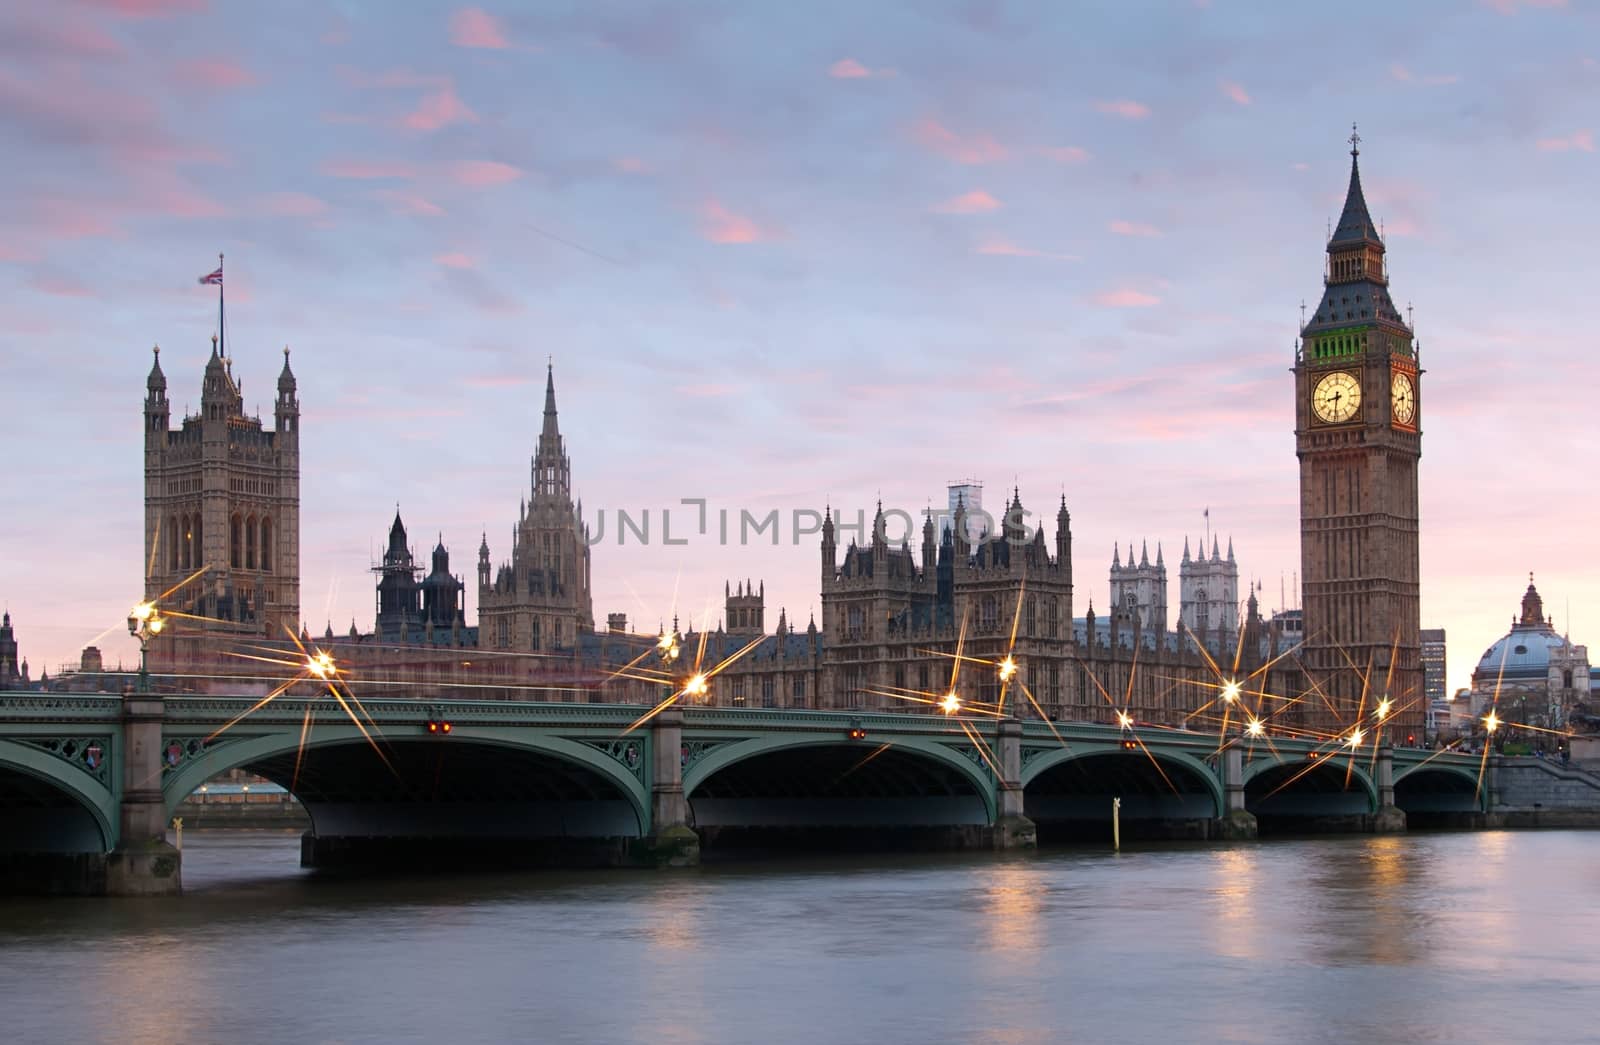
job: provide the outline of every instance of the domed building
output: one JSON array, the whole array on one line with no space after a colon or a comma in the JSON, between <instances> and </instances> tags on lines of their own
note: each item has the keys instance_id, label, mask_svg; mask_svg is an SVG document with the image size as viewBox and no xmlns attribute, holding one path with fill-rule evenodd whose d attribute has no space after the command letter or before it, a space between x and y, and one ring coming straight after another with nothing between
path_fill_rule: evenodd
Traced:
<instances>
[{"instance_id":1,"label":"domed building","mask_svg":"<svg viewBox=\"0 0 1600 1045\"><path fill-rule=\"evenodd\" d=\"M1471 705L1474 718L1479 720L1494 706L1499 719L1509 724L1525 724L1548 729L1565 729L1576 704L1587 706L1592 686L1600 684L1592 675L1586 646L1578 645L1556 631L1551 620L1544 616L1542 602L1530 575L1530 583L1522 599L1520 616L1513 618L1511 630L1487 649L1472 674Z\"/></svg>"}]
</instances>

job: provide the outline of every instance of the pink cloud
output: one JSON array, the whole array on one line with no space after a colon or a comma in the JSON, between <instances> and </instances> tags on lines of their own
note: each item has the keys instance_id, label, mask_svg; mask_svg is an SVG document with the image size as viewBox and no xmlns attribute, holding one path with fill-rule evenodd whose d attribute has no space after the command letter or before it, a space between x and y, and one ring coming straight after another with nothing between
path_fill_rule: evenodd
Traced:
<instances>
[{"instance_id":1,"label":"pink cloud","mask_svg":"<svg viewBox=\"0 0 1600 1045\"><path fill-rule=\"evenodd\" d=\"M50 238L66 240L121 236L121 230L109 222L104 215L93 211L79 202L62 199L46 199L32 202L29 207L30 216L38 220L41 228Z\"/></svg>"},{"instance_id":2,"label":"pink cloud","mask_svg":"<svg viewBox=\"0 0 1600 1045\"><path fill-rule=\"evenodd\" d=\"M1094 108L1098 111L1109 115L1113 115L1128 119L1142 119L1150 116L1150 109L1145 105L1136 101L1125 99L1117 100L1099 100L1094 103Z\"/></svg>"},{"instance_id":3,"label":"pink cloud","mask_svg":"<svg viewBox=\"0 0 1600 1045\"><path fill-rule=\"evenodd\" d=\"M35 274L28 280L28 285L39 292L55 296L76 297L93 297L90 287L81 282L59 274Z\"/></svg>"},{"instance_id":4,"label":"pink cloud","mask_svg":"<svg viewBox=\"0 0 1600 1045\"><path fill-rule=\"evenodd\" d=\"M321 43L328 46L338 46L347 43L350 37L348 20L344 16L334 13L331 18L328 26L319 38Z\"/></svg>"},{"instance_id":5,"label":"pink cloud","mask_svg":"<svg viewBox=\"0 0 1600 1045\"><path fill-rule=\"evenodd\" d=\"M294 192L272 193L262 200L262 207L271 214L294 217L318 217L328 212L329 206L324 200L304 193Z\"/></svg>"},{"instance_id":6,"label":"pink cloud","mask_svg":"<svg viewBox=\"0 0 1600 1045\"><path fill-rule=\"evenodd\" d=\"M381 190L374 195L390 204L391 210L396 213L417 216L435 217L444 215L445 211L431 201L417 194L395 190Z\"/></svg>"},{"instance_id":7,"label":"pink cloud","mask_svg":"<svg viewBox=\"0 0 1600 1045\"><path fill-rule=\"evenodd\" d=\"M415 130L434 131L456 122L477 122L478 117L457 95L453 85L448 82L424 96L418 107L406 116L402 122L405 127Z\"/></svg>"},{"instance_id":8,"label":"pink cloud","mask_svg":"<svg viewBox=\"0 0 1600 1045\"><path fill-rule=\"evenodd\" d=\"M1107 307L1122 308L1154 306L1160 302L1159 297L1131 288L1120 288L1098 292L1091 298L1095 303Z\"/></svg>"},{"instance_id":9,"label":"pink cloud","mask_svg":"<svg viewBox=\"0 0 1600 1045\"><path fill-rule=\"evenodd\" d=\"M469 256L460 252L447 252L434 257L434 262L444 267L458 269L472 269L476 267L474 260Z\"/></svg>"},{"instance_id":10,"label":"pink cloud","mask_svg":"<svg viewBox=\"0 0 1600 1045\"><path fill-rule=\"evenodd\" d=\"M460 184L473 187L485 187L505 184L522 177L523 171L511 165L495 161L465 161L455 164L451 169L451 174L454 180Z\"/></svg>"},{"instance_id":11,"label":"pink cloud","mask_svg":"<svg viewBox=\"0 0 1600 1045\"><path fill-rule=\"evenodd\" d=\"M676 386L674 390L677 394L692 398L724 398L737 394L740 390L739 386L731 384L703 383L705 384L684 384Z\"/></svg>"},{"instance_id":12,"label":"pink cloud","mask_svg":"<svg viewBox=\"0 0 1600 1045\"><path fill-rule=\"evenodd\" d=\"M215 59L180 62L175 71L180 82L193 86L215 89L236 89L257 83L256 77L241 65L225 60Z\"/></svg>"},{"instance_id":13,"label":"pink cloud","mask_svg":"<svg viewBox=\"0 0 1600 1045\"><path fill-rule=\"evenodd\" d=\"M641 174L648 173L649 168L641 158L634 156L624 156L616 158L613 162L613 167L619 172L631 174Z\"/></svg>"},{"instance_id":14,"label":"pink cloud","mask_svg":"<svg viewBox=\"0 0 1600 1045\"><path fill-rule=\"evenodd\" d=\"M1219 82L1219 89L1225 97L1240 105L1250 105L1252 101L1251 97L1242 85L1236 82L1224 80Z\"/></svg>"},{"instance_id":15,"label":"pink cloud","mask_svg":"<svg viewBox=\"0 0 1600 1045\"><path fill-rule=\"evenodd\" d=\"M1580 129L1564 137L1545 138L1538 140L1537 147L1540 151L1555 152L1576 151L1595 152L1595 142L1593 132L1587 129Z\"/></svg>"},{"instance_id":16,"label":"pink cloud","mask_svg":"<svg viewBox=\"0 0 1600 1045\"><path fill-rule=\"evenodd\" d=\"M1502 15L1510 16L1517 14L1520 8L1542 8L1546 9L1563 8L1567 7L1567 0L1481 0L1483 6L1491 9Z\"/></svg>"},{"instance_id":17,"label":"pink cloud","mask_svg":"<svg viewBox=\"0 0 1600 1045\"><path fill-rule=\"evenodd\" d=\"M1124 220L1112 220L1108 226L1109 230L1118 235L1131 237L1150 238L1159 237L1162 233L1151 224L1131 222Z\"/></svg>"},{"instance_id":18,"label":"pink cloud","mask_svg":"<svg viewBox=\"0 0 1600 1045\"><path fill-rule=\"evenodd\" d=\"M770 233L764 230L752 219L729 211L719 202L713 199L705 201L699 208L702 236L711 242L721 244L744 244L772 238Z\"/></svg>"},{"instance_id":19,"label":"pink cloud","mask_svg":"<svg viewBox=\"0 0 1600 1045\"><path fill-rule=\"evenodd\" d=\"M150 208L161 214L182 218L204 218L225 216L229 211L222 204L187 186L175 185L165 188L159 188L150 194L148 201Z\"/></svg>"},{"instance_id":20,"label":"pink cloud","mask_svg":"<svg viewBox=\"0 0 1600 1045\"><path fill-rule=\"evenodd\" d=\"M985 241L976 248L976 253L981 255L1036 258L1065 261L1073 261L1080 260L1079 256L1045 251L1022 246L1002 238L993 238Z\"/></svg>"},{"instance_id":21,"label":"pink cloud","mask_svg":"<svg viewBox=\"0 0 1600 1045\"><path fill-rule=\"evenodd\" d=\"M451 40L457 46L469 48L504 49L510 46L499 22L480 8L470 7L455 12L450 19Z\"/></svg>"},{"instance_id":22,"label":"pink cloud","mask_svg":"<svg viewBox=\"0 0 1600 1045\"><path fill-rule=\"evenodd\" d=\"M853 58L847 57L832 64L828 70L828 76L839 79L888 78L896 76L896 70L892 68L880 68L874 69L867 67Z\"/></svg>"},{"instance_id":23,"label":"pink cloud","mask_svg":"<svg viewBox=\"0 0 1600 1045\"><path fill-rule=\"evenodd\" d=\"M1297 162L1291 165L1292 169L1298 171L1307 171L1310 169L1310 165L1305 162Z\"/></svg>"},{"instance_id":24,"label":"pink cloud","mask_svg":"<svg viewBox=\"0 0 1600 1045\"><path fill-rule=\"evenodd\" d=\"M933 209L936 213L951 214L970 214L987 212L999 209L1002 205L998 200L985 190L975 190L937 204Z\"/></svg>"},{"instance_id":25,"label":"pink cloud","mask_svg":"<svg viewBox=\"0 0 1600 1045\"><path fill-rule=\"evenodd\" d=\"M4 28L8 43L16 53L41 58L61 56L80 57L104 57L123 54L123 46L90 20L76 13L46 12L40 4L37 17L24 16L10 21Z\"/></svg>"},{"instance_id":26,"label":"pink cloud","mask_svg":"<svg viewBox=\"0 0 1600 1045\"><path fill-rule=\"evenodd\" d=\"M207 0L83 0L86 4L110 11L124 18L140 18L163 17L175 14L200 12L207 9Z\"/></svg>"},{"instance_id":27,"label":"pink cloud","mask_svg":"<svg viewBox=\"0 0 1600 1045\"><path fill-rule=\"evenodd\" d=\"M963 138L932 119L922 119L912 129L913 136L920 145L947 158L963 164L982 164L1000 161L1007 158L1008 150L987 134L980 133Z\"/></svg>"},{"instance_id":28,"label":"pink cloud","mask_svg":"<svg viewBox=\"0 0 1600 1045\"><path fill-rule=\"evenodd\" d=\"M1055 162L1066 164L1075 164L1086 162L1091 155L1086 149L1076 146L1062 146L1058 147L1046 147L1040 151Z\"/></svg>"},{"instance_id":29,"label":"pink cloud","mask_svg":"<svg viewBox=\"0 0 1600 1045\"><path fill-rule=\"evenodd\" d=\"M33 260L34 255L22 248L0 243L0 262L19 262Z\"/></svg>"},{"instance_id":30,"label":"pink cloud","mask_svg":"<svg viewBox=\"0 0 1600 1045\"><path fill-rule=\"evenodd\" d=\"M326 162L322 168L323 173L331 177L366 180L383 179L408 179L415 176L415 170L407 164L383 161L337 160Z\"/></svg>"}]
</instances>

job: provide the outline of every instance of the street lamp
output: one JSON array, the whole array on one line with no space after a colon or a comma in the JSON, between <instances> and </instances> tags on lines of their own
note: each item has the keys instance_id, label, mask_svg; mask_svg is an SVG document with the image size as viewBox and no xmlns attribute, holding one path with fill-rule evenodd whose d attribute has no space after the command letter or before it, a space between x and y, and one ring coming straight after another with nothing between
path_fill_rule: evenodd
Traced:
<instances>
[{"instance_id":1,"label":"street lamp","mask_svg":"<svg viewBox=\"0 0 1600 1045\"><path fill-rule=\"evenodd\" d=\"M139 672L138 692L144 694L150 691L147 663L148 646L151 639L160 634L166 623L153 603L146 601L138 604L131 610L127 620L129 634L139 639L141 656Z\"/></svg>"}]
</instances>

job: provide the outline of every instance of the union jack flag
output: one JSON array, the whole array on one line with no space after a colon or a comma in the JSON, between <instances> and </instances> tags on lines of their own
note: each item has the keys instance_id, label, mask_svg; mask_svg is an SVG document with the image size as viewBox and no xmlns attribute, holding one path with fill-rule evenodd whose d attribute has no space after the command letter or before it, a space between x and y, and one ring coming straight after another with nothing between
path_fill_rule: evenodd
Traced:
<instances>
[{"instance_id":1,"label":"union jack flag","mask_svg":"<svg viewBox=\"0 0 1600 1045\"><path fill-rule=\"evenodd\" d=\"M223 285L223 270L220 266L210 273L199 278L198 283L201 285Z\"/></svg>"}]
</instances>

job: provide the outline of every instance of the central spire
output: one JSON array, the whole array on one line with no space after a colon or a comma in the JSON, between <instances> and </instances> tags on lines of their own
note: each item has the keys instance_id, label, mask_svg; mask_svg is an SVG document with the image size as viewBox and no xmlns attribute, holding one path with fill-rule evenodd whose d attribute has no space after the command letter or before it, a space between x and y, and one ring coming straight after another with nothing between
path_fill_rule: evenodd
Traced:
<instances>
[{"instance_id":1,"label":"central spire","mask_svg":"<svg viewBox=\"0 0 1600 1045\"><path fill-rule=\"evenodd\" d=\"M542 429L532 464L534 494L536 501L542 497L570 500L570 467L559 430L553 378L553 360L548 366Z\"/></svg>"},{"instance_id":2,"label":"central spire","mask_svg":"<svg viewBox=\"0 0 1600 1045\"><path fill-rule=\"evenodd\" d=\"M557 422L557 412L553 379L553 361L547 365L547 383L545 393L543 428L541 438L559 438L559 432Z\"/></svg>"}]
</instances>

